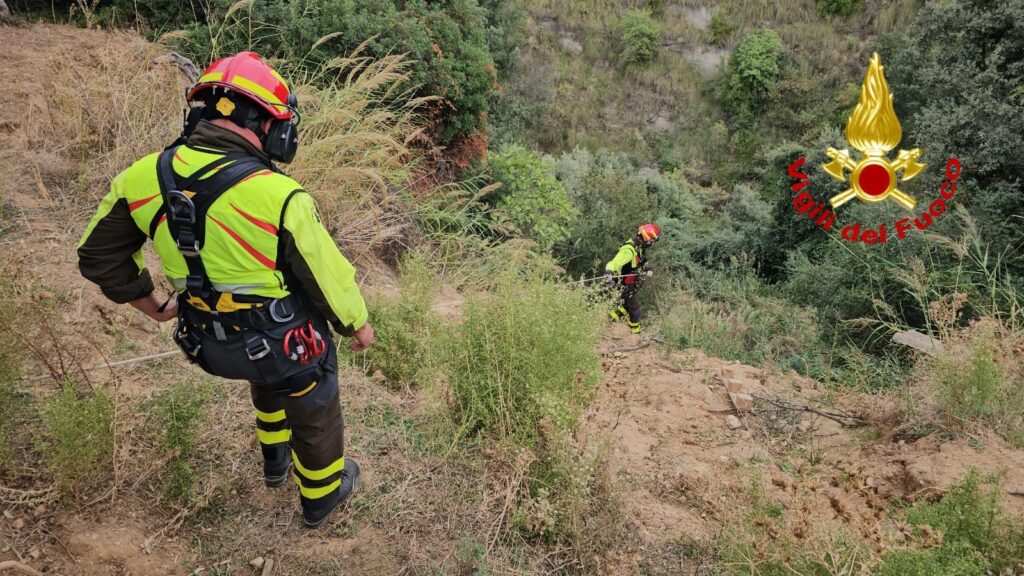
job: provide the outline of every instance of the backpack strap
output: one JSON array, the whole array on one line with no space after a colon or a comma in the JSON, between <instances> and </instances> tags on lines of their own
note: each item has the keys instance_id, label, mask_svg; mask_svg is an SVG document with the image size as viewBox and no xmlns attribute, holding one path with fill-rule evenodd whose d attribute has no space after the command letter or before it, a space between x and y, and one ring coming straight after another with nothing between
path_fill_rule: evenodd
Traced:
<instances>
[{"instance_id":1,"label":"backpack strap","mask_svg":"<svg viewBox=\"0 0 1024 576\"><path fill-rule=\"evenodd\" d=\"M187 178L181 178L173 171L172 162L177 147L163 151L158 159L157 169L163 206L153 220L158 224L162 216L161 211L167 215L168 230L185 260L189 273L186 279L186 289L189 295L201 299L214 314L220 293L214 290L200 255L205 239L205 223L208 209L221 195L248 176L267 167L261 161L243 153L229 153L211 162ZM155 230L151 222L151 237Z\"/></svg>"}]
</instances>

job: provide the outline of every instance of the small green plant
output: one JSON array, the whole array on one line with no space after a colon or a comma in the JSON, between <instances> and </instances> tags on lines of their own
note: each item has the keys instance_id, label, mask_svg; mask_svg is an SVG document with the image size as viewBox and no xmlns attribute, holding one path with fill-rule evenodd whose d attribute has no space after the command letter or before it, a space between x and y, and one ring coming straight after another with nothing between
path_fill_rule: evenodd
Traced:
<instances>
[{"instance_id":1,"label":"small green plant","mask_svg":"<svg viewBox=\"0 0 1024 576\"><path fill-rule=\"evenodd\" d=\"M712 14L707 31L707 38L709 43L716 46L725 46L728 42L737 27L728 19L723 9L717 8Z\"/></svg>"},{"instance_id":2,"label":"small green plant","mask_svg":"<svg viewBox=\"0 0 1024 576\"><path fill-rule=\"evenodd\" d=\"M510 275L499 282L494 293L470 298L464 308L464 319L450 338L446 364L455 420L463 434L489 436L523 446L533 445L539 436L540 423L546 422L560 430L575 425L600 372L600 365L595 351L602 320L584 292L535 275L525 278Z\"/></svg>"},{"instance_id":3,"label":"small green plant","mask_svg":"<svg viewBox=\"0 0 1024 576\"><path fill-rule=\"evenodd\" d=\"M65 383L59 393L46 400L41 412L44 428L38 448L62 492L77 494L80 488L103 478L112 471L113 433L113 402L103 391L80 392L70 383Z\"/></svg>"},{"instance_id":4,"label":"small green plant","mask_svg":"<svg viewBox=\"0 0 1024 576\"><path fill-rule=\"evenodd\" d=\"M564 186L556 179L554 164L551 159L533 152L519 145L513 144L504 147L491 155L489 161L494 180L503 184L492 199L495 210L494 214L501 221L510 224L525 236L537 242L542 250L549 250L554 245L567 239L578 214L568 197Z\"/></svg>"},{"instance_id":5,"label":"small green plant","mask_svg":"<svg viewBox=\"0 0 1024 576\"><path fill-rule=\"evenodd\" d=\"M207 418L207 405L213 395L213 388L208 384L186 381L174 383L165 391L155 396L144 407L153 433L167 460L164 471L160 475L161 488L167 498L188 504L192 500L195 480L193 466L197 456L197 446L196 442L201 425Z\"/></svg>"},{"instance_id":6,"label":"small green plant","mask_svg":"<svg viewBox=\"0 0 1024 576\"><path fill-rule=\"evenodd\" d=\"M369 372L380 370L389 386L396 389L418 387L429 379L438 359L438 337L441 331L440 321L431 310L434 298L438 291L438 281L433 271L428 265L424 254L409 256L403 263L400 273L399 292L395 296L378 299L371 303L369 312L375 329L375 343L366 353Z\"/></svg>"},{"instance_id":7,"label":"small green plant","mask_svg":"<svg viewBox=\"0 0 1024 576\"><path fill-rule=\"evenodd\" d=\"M862 11L864 7L863 0L817 0L817 6L820 13L824 16L833 16L844 17L849 16L854 13Z\"/></svg>"},{"instance_id":8,"label":"small green plant","mask_svg":"<svg viewBox=\"0 0 1024 576\"><path fill-rule=\"evenodd\" d=\"M1020 519L1007 516L1001 506L1002 490L997 479L992 477L984 478L973 469L961 482L950 487L940 501L934 503L924 502L916 504L907 511L907 523L915 527L916 542L923 548L891 551L884 554L876 573L880 576L953 576L981 574L1002 574L1008 568L1011 572L1024 561L1024 524Z\"/></svg>"},{"instance_id":9,"label":"small green plant","mask_svg":"<svg viewBox=\"0 0 1024 576\"><path fill-rule=\"evenodd\" d=\"M661 42L661 26L654 18L650 10L642 9L634 9L627 13L623 19L622 24L623 53L622 57L625 62L642 64L653 60L657 53L658 48Z\"/></svg>"}]
</instances>

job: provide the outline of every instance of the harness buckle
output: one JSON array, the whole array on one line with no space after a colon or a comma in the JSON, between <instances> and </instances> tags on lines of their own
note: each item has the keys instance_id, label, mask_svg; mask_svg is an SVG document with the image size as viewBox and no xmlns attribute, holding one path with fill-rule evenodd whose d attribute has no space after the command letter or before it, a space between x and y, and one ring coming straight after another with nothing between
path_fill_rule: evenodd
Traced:
<instances>
[{"instance_id":1,"label":"harness buckle","mask_svg":"<svg viewBox=\"0 0 1024 576\"><path fill-rule=\"evenodd\" d=\"M171 190L167 192L167 208L169 218L177 224L183 219L188 221L188 223L194 225L196 221L195 205L191 199L181 191L177 190Z\"/></svg>"},{"instance_id":2,"label":"harness buckle","mask_svg":"<svg viewBox=\"0 0 1024 576\"><path fill-rule=\"evenodd\" d=\"M265 338L259 337L255 337L251 339L247 339L245 343L247 356L252 361L257 361L267 356L271 351L271 349Z\"/></svg>"},{"instance_id":3,"label":"harness buckle","mask_svg":"<svg viewBox=\"0 0 1024 576\"><path fill-rule=\"evenodd\" d=\"M295 316L295 311L286 306L282 299L273 299L266 308L272 320L278 323L285 323L291 321ZM279 306L285 308L284 313L277 310Z\"/></svg>"},{"instance_id":4,"label":"harness buckle","mask_svg":"<svg viewBox=\"0 0 1024 576\"><path fill-rule=\"evenodd\" d=\"M180 237L176 242L177 247L180 253L185 256L190 257L194 257L198 256L200 248L197 240L193 240L190 247L187 243L183 245Z\"/></svg>"}]
</instances>

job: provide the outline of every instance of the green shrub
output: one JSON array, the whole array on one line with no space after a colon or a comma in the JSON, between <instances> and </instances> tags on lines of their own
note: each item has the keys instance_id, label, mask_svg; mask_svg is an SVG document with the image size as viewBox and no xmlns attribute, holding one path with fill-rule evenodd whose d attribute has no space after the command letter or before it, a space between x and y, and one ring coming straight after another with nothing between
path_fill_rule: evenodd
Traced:
<instances>
[{"instance_id":1,"label":"green shrub","mask_svg":"<svg viewBox=\"0 0 1024 576\"><path fill-rule=\"evenodd\" d=\"M879 576L970 576L980 574L1002 574L1007 569L1013 572L1024 560L1024 525L1019 518L1008 516L1001 507L1003 491L995 478L983 478L973 469L961 482L950 487L940 501L934 503L924 502L916 504L907 511L906 522L916 528L916 540L927 542L921 549L894 550L885 553L876 572ZM941 534L937 547L935 534Z\"/></svg>"},{"instance_id":2,"label":"green shrub","mask_svg":"<svg viewBox=\"0 0 1024 576\"><path fill-rule=\"evenodd\" d=\"M439 121L434 133L444 142L485 130L489 98L495 86L495 64L488 49L488 11L478 6L476 0L457 0L441 3L419 0L396 2L388 0L258 0L246 3L215 0L203 19L193 20L190 11L178 11L186 21L178 22L188 33L183 50L200 66L215 58L251 49L266 57L280 59L288 78L298 76L305 70L310 78L322 84L342 80L341 74L320 67L334 59L345 59L362 45L362 56L379 59L392 54L402 54L414 65L408 87L421 96L435 97L431 116ZM155 12L166 4L178 8L179 2L159 0L146 9Z\"/></svg>"},{"instance_id":3,"label":"green shrub","mask_svg":"<svg viewBox=\"0 0 1024 576\"><path fill-rule=\"evenodd\" d=\"M80 488L107 476L112 471L113 435L113 402L102 390L89 393L80 392L70 383L63 386L60 392L45 401L41 413L44 427L38 448L61 490L70 493L78 493Z\"/></svg>"},{"instance_id":4,"label":"green shrub","mask_svg":"<svg viewBox=\"0 0 1024 576\"><path fill-rule=\"evenodd\" d=\"M730 112L742 122L749 121L760 114L764 110L770 88L782 77L783 48L781 38L774 30L766 29L746 36L738 45L730 56L728 73L725 77L720 93L720 97Z\"/></svg>"},{"instance_id":5,"label":"green shrub","mask_svg":"<svg viewBox=\"0 0 1024 576\"><path fill-rule=\"evenodd\" d=\"M407 257L401 268L398 293L393 296L373 299L370 303L370 315L375 331L375 344L366 352L367 368L370 372L380 370L391 388L410 388L429 383L430 378L439 361L441 325L437 317L431 310L434 298L438 291L438 280L422 254Z\"/></svg>"},{"instance_id":6,"label":"green shrub","mask_svg":"<svg viewBox=\"0 0 1024 576\"><path fill-rule=\"evenodd\" d=\"M454 419L463 435L487 436L524 446L536 444L542 421L560 431L575 424L601 371L595 348L603 320L584 292L532 274L526 278L510 276L501 280L493 294L480 295L470 298L464 307L462 324L455 328L449 342L446 365Z\"/></svg>"},{"instance_id":7,"label":"green shrub","mask_svg":"<svg viewBox=\"0 0 1024 576\"><path fill-rule=\"evenodd\" d=\"M727 18L724 9L716 8L712 14L707 31L707 39L710 44L721 47L726 45L737 27Z\"/></svg>"},{"instance_id":8,"label":"green shrub","mask_svg":"<svg viewBox=\"0 0 1024 576\"><path fill-rule=\"evenodd\" d=\"M654 59L661 42L661 28L659 23L654 19L650 10L642 9L635 9L628 12L622 20L622 32L623 48L622 57L625 62L634 63L645 63Z\"/></svg>"},{"instance_id":9,"label":"green shrub","mask_svg":"<svg viewBox=\"0 0 1024 576\"><path fill-rule=\"evenodd\" d=\"M520 146L513 144L504 147L489 156L489 164L495 181L503 185L493 196L492 201L495 208L495 216L501 221L512 225L525 236L537 242L542 250L549 250L556 244L566 240L578 214L568 198L564 186L556 179L553 161L548 157L543 157Z\"/></svg>"},{"instance_id":10,"label":"green shrub","mask_svg":"<svg viewBox=\"0 0 1024 576\"><path fill-rule=\"evenodd\" d=\"M925 390L937 400L945 418L944 424L956 430L968 429L979 422L989 425L1013 444L1024 447L1024 389L1020 386L1024 373L1024 363L1016 351L1024 340L1023 336L990 319L984 319L945 338L946 354L922 363L924 380L928 383Z\"/></svg>"},{"instance_id":11,"label":"green shrub","mask_svg":"<svg viewBox=\"0 0 1024 576\"><path fill-rule=\"evenodd\" d=\"M164 470L160 475L160 483L164 494L167 498L188 504L192 501L195 478L193 468L198 456L196 441L202 425L208 417L207 406L214 394L214 388L207 383L186 381L173 383L168 389L152 398L144 407L148 417L148 422L167 460Z\"/></svg>"},{"instance_id":12,"label":"green shrub","mask_svg":"<svg viewBox=\"0 0 1024 576\"><path fill-rule=\"evenodd\" d=\"M820 13L824 16L835 16L844 17L849 16L854 13L862 11L864 7L863 0L817 0L817 6Z\"/></svg>"}]
</instances>

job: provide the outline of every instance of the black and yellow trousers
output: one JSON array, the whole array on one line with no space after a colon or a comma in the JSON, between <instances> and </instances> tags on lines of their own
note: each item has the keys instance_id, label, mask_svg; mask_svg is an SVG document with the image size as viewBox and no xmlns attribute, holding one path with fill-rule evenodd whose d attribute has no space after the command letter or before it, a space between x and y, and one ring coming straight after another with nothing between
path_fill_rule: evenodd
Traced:
<instances>
[{"instance_id":1,"label":"black and yellow trousers","mask_svg":"<svg viewBox=\"0 0 1024 576\"><path fill-rule=\"evenodd\" d=\"M340 403L337 370L337 354L332 343L329 347L323 376L308 389L289 394L274 392L265 386L251 384L250 391L257 418L257 435L265 463L265 468L284 467L290 454L293 461L295 479L298 485L303 509L311 512L326 507L332 495L341 488L341 474L344 467L344 425Z\"/></svg>"},{"instance_id":2,"label":"black and yellow trousers","mask_svg":"<svg viewBox=\"0 0 1024 576\"><path fill-rule=\"evenodd\" d=\"M617 320L623 317L627 319L627 323L631 331L635 334L641 333L641 320L643 316L643 309L638 294L638 288L636 284L629 284L622 287L619 300L617 306L611 311L610 315L613 320Z\"/></svg>"}]
</instances>

